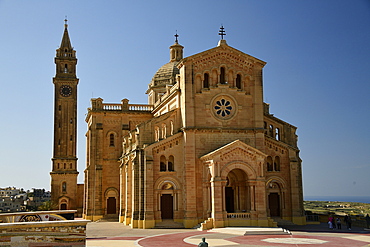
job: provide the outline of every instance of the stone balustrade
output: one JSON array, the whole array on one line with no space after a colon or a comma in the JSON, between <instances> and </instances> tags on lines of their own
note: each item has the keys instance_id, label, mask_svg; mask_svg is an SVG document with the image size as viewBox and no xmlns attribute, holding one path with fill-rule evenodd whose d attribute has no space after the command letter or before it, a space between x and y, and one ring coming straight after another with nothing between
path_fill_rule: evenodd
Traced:
<instances>
[{"instance_id":1,"label":"stone balustrade","mask_svg":"<svg viewBox=\"0 0 370 247\"><path fill-rule=\"evenodd\" d=\"M249 219L251 218L251 214L249 213L227 213L227 218L230 219Z\"/></svg>"}]
</instances>

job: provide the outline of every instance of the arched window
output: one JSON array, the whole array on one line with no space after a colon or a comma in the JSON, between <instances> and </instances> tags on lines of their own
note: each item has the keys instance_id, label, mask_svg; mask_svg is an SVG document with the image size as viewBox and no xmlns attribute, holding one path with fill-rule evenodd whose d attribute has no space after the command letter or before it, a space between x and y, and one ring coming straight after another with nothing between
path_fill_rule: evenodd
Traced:
<instances>
[{"instance_id":1,"label":"arched window","mask_svg":"<svg viewBox=\"0 0 370 247\"><path fill-rule=\"evenodd\" d=\"M109 145L110 147L114 147L115 145L115 140L113 132L111 135L110 133L109 140Z\"/></svg>"},{"instance_id":2,"label":"arched window","mask_svg":"<svg viewBox=\"0 0 370 247\"><path fill-rule=\"evenodd\" d=\"M209 74L207 73L204 74L203 88L209 88Z\"/></svg>"},{"instance_id":3,"label":"arched window","mask_svg":"<svg viewBox=\"0 0 370 247\"><path fill-rule=\"evenodd\" d=\"M271 156L268 156L267 159L267 171L273 171L273 161Z\"/></svg>"},{"instance_id":4,"label":"arched window","mask_svg":"<svg viewBox=\"0 0 370 247\"><path fill-rule=\"evenodd\" d=\"M273 125L269 125L269 135L272 137L274 137L274 134L273 127L274 129Z\"/></svg>"},{"instance_id":5,"label":"arched window","mask_svg":"<svg viewBox=\"0 0 370 247\"><path fill-rule=\"evenodd\" d=\"M280 129L279 128L275 128L275 139L280 141Z\"/></svg>"},{"instance_id":6,"label":"arched window","mask_svg":"<svg viewBox=\"0 0 370 247\"><path fill-rule=\"evenodd\" d=\"M64 182L62 184L62 192L65 193L67 192L67 184L68 183Z\"/></svg>"},{"instance_id":7,"label":"arched window","mask_svg":"<svg viewBox=\"0 0 370 247\"><path fill-rule=\"evenodd\" d=\"M242 89L241 86L241 75L239 74L237 74L236 81L236 86L238 89Z\"/></svg>"},{"instance_id":8,"label":"arched window","mask_svg":"<svg viewBox=\"0 0 370 247\"><path fill-rule=\"evenodd\" d=\"M278 156L276 156L274 162L274 170L276 171L280 171L280 157Z\"/></svg>"},{"instance_id":9,"label":"arched window","mask_svg":"<svg viewBox=\"0 0 370 247\"><path fill-rule=\"evenodd\" d=\"M223 67L221 67L220 72L220 81L219 79L220 83L221 84L225 84L226 83L225 78L225 68Z\"/></svg>"},{"instance_id":10,"label":"arched window","mask_svg":"<svg viewBox=\"0 0 370 247\"><path fill-rule=\"evenodd\" d=\"M169 157L168 166L168 171L174 171L174 156L170 155Z\"/></svg>"},{"instance_id":11,"label":"arched window","mask_svg":"<svg viewBox=\"0 0 370 247\"><path fill-rule=\"evenodd\" d=\"M69 65L65 64L64 71L64 73L68 73L68 66Z\"/></svg>"},{"instance_id":12,"label":"arched window","mask_svg":"<svg viewBox=\"0 0 370 247\"><path fill-rule=\"evenodd\" d=\"M160 171L166 171L167 170L166 163L166 158L162 155L160 158Z\"/></svg>"}]
</instances>

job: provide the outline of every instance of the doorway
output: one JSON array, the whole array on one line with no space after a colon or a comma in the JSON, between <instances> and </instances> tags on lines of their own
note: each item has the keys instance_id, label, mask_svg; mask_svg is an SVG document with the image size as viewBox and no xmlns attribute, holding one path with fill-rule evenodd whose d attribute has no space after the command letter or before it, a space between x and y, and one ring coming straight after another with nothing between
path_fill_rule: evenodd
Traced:
<instances>
[{"instance_id":1,"label":"doorway","mask_svg":"<svg viewBox=\"0 0 370 247\"><path fill-rule=\"evenodd\" d=\"M162 219L173 219L173 196L170 194L162 194L161 197L161 211Z\"/></svg>"},{"instance_id":2,"label":"doorway","mask_svg":"<svg viewBox=\"0 0 370 247\"><path fill-rule=\"evenodd\" d=\"M109 197L107 200L107 214L116 214L116 198L114 197Z\"/></svg>"},{"instance_id":3,"label":"doorway","mask_svg":"<svg viewBox=\"0 0 370 247\"><path fill-rule=\"evenodd\" d=\"M225 187L225 193L226 209L227 213L233 213L235 212L234 205L234 191L232 187Z\"/></svg>"},{"instance_id":4,"label":"doorway","mask_svg":"<svg viewBox=\"0 0 370 247\"><path fill-rule=\"evenodd\" d=\"M268 197L269 203L270 216L273 217L280 217L280 197L278 193L270 193Z\"/></svg>"}]
</instances>

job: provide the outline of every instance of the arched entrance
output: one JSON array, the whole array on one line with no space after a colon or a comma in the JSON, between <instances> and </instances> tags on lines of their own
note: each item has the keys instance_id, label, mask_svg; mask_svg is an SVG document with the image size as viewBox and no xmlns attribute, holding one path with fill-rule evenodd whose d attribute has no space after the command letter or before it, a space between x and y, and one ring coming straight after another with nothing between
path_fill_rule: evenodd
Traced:
<instances>
[{"instance_id":1,"label":"arched entrance","mask_svg":"<svg viewBox=\"0 0 370 247\"><path fill-rule=\"evenodd\" d=\"M118 194L116 189L115 188L111 188L107 190L105 194L106 200L106 214L117 214L117 200Z\"/></svg>"},{"instance_id":2,"label":"arched entrance","mask_svg":"<svg viewBox=\"0 0 370 247\"><path fill-rule=\"evenodd\" d=\"M245 212L250 210L250 204L248 186L247 179L248 181L247 174L242 170L237 168L230 171L227 176L227 182L225 188L225 205L227 213Z\"/></svg>"},{"instance_id":3,"label":"arched entrance","mask_svg":"<svg viewBox=\"0 0 370 247\"><path fill-rule=\"evenodd\" d=\"M274 217L281 217L282 215L282 211L284 204L283 192L282 185L281 181L280 181L276 179L271 179L267 184L267 194L268 206L269 216Z\"/></svg>"},{"instance_id":4,"label":"arched entrance","mask_svg":"<svg viewBox=\"0 0 370 247\"><path fill-rule=\"evenodd\" d=\"M174 214L173 191L173 184L168 182L162 185L162 192L160 202L161 218L164 219L173 219Z\"/></svg>"},{"instance_id":5,"label":"arched entrance","mask_svg":"<svg viewBox=\"0 0 370 247\"><path fill-rule=\"evenodd\" d=\"M68 203L67 199L63 198L65 199L60 199L59 204L59 209L62 210L67 210L68 208Z\"/></svg>"}]
</instances>

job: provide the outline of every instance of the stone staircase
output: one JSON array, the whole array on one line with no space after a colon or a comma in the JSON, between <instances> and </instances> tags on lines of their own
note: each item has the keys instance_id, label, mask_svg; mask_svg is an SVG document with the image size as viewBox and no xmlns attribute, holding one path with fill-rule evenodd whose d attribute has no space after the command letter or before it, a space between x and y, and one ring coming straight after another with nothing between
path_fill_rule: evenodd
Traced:
<instances>
[{"instance_id":1,"label":"stone staircase","mask_svg":"<svg viewBox=\"0 0 370 247\"><path fill-rule=\"evenodd\" d=\"M285 220L279 217L272 217L272 218L276 223L277 221L277 226L282 227L286 226L290 226L297 225L292 222L288 220Z\"/></svg>"},{"instance_id":2,"label":"stone staircase","mask_svg":"<svg viewBox=\"0 0 370 247\"><path fill-rule=\"evenodd\" d=\"M102 218L96 221L97 222L118 222L119 220L119 216L114 214L110 215L111 214L107 215L106 215Z\"/></svg>"},{"instance_id":3,"label":"stone staircase","mask_svg":"<svg viewBox=\"0 0 370 247\"><path fill-rule=\"evenodd\" d=\"M170 219L165 219L161 221L163 222L157 222L155 225L154 229L183 229L185 228L183 224L178 222L176 222Z\"/></svg>"}]
</instances>

